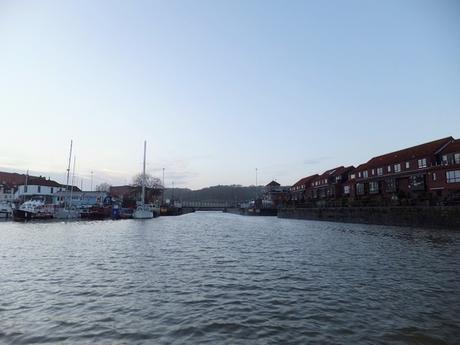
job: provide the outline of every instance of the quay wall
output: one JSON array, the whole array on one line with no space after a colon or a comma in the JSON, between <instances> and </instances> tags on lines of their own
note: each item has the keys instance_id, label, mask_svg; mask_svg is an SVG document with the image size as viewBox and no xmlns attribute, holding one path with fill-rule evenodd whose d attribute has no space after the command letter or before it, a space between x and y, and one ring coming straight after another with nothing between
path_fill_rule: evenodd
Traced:
<instances>
[{"instance_id":1,"label":"quay wall","mask_svg":"<svg viewBox=\"0 0 460 345\"><path fill-rule=\"evenodd\" d=\"M283 208L278 211L278 217L283 218L328 221L351 223L376 224L381 225L402 226L432 228L438 228L460 230L460 207L453 207L353 207L331 208Z\"/></svg>"}]
</instances>

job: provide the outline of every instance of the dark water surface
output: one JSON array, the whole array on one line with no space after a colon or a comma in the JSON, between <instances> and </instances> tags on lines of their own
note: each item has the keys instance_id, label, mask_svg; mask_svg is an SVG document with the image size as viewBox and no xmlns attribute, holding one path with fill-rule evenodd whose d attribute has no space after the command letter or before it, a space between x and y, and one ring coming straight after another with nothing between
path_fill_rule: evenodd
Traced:
<instances>
[{"instance_id":1,"label":"dark water surface","mask_svg":"<svg viewBox=\"0 0 460 345\"><path fill-rule=\"evenodd\" d=\"M0 223L0 343L13 344L57 343L76 344L454 344L460 344L460 233L400 228L241 216L212 212L142 221L121 221L58 223Z\"/></svg>"}]
</instances>

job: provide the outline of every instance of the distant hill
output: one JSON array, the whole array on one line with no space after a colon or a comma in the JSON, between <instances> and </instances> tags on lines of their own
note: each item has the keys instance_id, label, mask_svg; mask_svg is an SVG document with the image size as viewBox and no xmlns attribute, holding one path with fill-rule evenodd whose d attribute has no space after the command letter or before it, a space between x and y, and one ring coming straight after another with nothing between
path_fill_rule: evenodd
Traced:
<instances>
[{"instance_id":1,"label":"distant hill","mask_svg":"<svg viewBox=\"0 0 460 345\"><path fill-rule=\"evenodd\" d=\"M240 202L252 200L263 192L263 186L252 186L246 187L238 185L220 185L216 186L212 186L197 190L192 190L185 188L181 188L167 189L165 191L165 199L172 199L172 195L174 192L174 199L185 201L219 202Z\"/></svg>"}]
</instances>

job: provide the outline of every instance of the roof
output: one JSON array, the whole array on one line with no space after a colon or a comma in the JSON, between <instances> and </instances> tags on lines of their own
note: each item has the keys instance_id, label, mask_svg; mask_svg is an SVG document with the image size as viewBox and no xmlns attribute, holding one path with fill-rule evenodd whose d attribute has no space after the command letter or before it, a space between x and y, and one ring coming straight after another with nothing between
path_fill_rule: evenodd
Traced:
<instances>
[{"instance_id":1,"label":"roof","mask_svg":"<svg viewBox=\"0 0 460 345\"><path fill-rule=\"evenodd\" d=\"M22 184L25 182L26 176L25 174L12 173L6 172L0 172L0 183L4 183L16 185Z\"/></svg>"},{"instance_id":2,"label":"roof","mask_svg":"<svg viewBox=\"0 0 460 345\"><path fill-rule=\"evenodd\" d=\"M274 181L272 181L265 186L267 187L277 187L281 186L279 183L273 180Z\"/></svg>"},{"instance_id":3,"label":"roof","mask_svg":"<svg viewBox=\"0 0 460 345\"><path fill-rule=\"evenodd\" d=\"M322 174L318 176L319 179L324 178L322 179L327 178L333 176L338 176L349 172L349 171L354 169L354 167L353 166L343 167L345 166L341 166L334 168L326 171Z\"/></svg>"},{"instance_id":4,"label":"roof","mask_svg":"<svg viewBox=\"0 0 460 345\"><path fill-rule=\"evenodd\" d=\"M454 140L452 137L445 137L447 138L440 139L426 143L390 153L375 157L371 159L366 163L359 165L356 169L369 168L374 168L383 167L383 166L402 162L420 158L427 158L432 155L439 153L443 149L451 142Z\"/></svg>"},{"instance_id":5,"label":"roof","mask_svg":"<svg viewBox=\"0 0 460 345\"><path fill-rule=\"evenodd\" d=\"M291 188L297 187L302 185L306 185L311 181L319 176L320 175L316 174L314 175L310 175L312 176L305 177L296 182Z\"/></svg>"},{"instance_id":6,"label":"roof","mask_svg":"<svg viewBox=\"0 0 460 345\"><path fill-rule=\"evenodd\" d=\"M41 176L34 176L23 174L4 172L0 172L0 184L19 185L23 185L27 182L28 185L35 185L55 187L61 187L62 185L55 181L46 178Z\"/></svg>"},{"instance_id":7,"label":"roof","mask_svg":"<svg viewBox=\"0 0 460 345\"><path fill-rule=\"evenodd\" d=\"M442 149L440 153L443 154L456 153L460 153L460 139L456 139L451 142L443 149Z\"/></svg>"},{"instance_id":8,"label":"roof","mask_svg":"<svg viewBox=\"0 0 460 345\"><path fill-rule=\"evenodd\" d=\"M52 187L62 187L62 185L57 182L53 180L47 179L43 177L35 177L29 176L27 180L27 184L30 185L36 185ZM24 180L21 184L21 185L25 184L25 182Z\"/></svg>"}]
</instances>

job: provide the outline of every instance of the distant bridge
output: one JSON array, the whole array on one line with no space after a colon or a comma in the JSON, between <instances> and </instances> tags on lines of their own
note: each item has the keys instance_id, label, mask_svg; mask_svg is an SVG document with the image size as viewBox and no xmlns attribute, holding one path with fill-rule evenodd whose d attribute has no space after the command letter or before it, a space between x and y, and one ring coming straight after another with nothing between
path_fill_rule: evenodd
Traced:
<instances>
[{"instance_id":1,"label":"distant bridge","mask_svg":"<svg viewBox=\"0 0 460 345\"><path fill-rule=\"evenodd\" d=\"M182 207L185 208L193 208L196 210L201 211L207 211L205 210L214 211L221 211L227 208L235 207L235 204L226 202L213 202L193 201L183 201L182 203Z\"/></svg>"}]
</instances>

